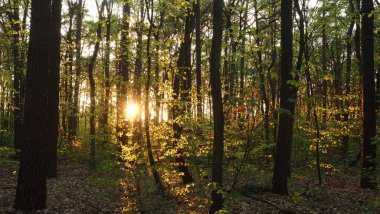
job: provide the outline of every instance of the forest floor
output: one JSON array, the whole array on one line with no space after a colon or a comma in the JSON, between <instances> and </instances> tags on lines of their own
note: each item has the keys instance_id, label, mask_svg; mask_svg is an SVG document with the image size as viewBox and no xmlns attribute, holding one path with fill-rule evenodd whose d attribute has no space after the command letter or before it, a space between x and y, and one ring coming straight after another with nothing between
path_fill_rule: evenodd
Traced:
<instances>
[{"instance_id":1,"label":"forest floor","mask_svg":"<svg viewBox=\"0 0 380 214\"><path fill-rule=\"evenodd\" d=\"M90 170L87 160L79 157L84 156L83 151L78 150L76 155L65 156L60 153L59 164L59 178L48 180L48 194L47 209L41 213L83 214L110 213L152 213L156 214L187 213L207 213L209 195L195 186L187 187L188 191L178 191L174 193L180 187L170 187L170 193L163 197L155 190L154 183L148 174L142 174L138 177L132 177L112 168L111 164L103 164L102 168L94 171ZM229 213L332 213L380 213L380 191L363 190L358 188L359 182L358 169L348 169L344 172L324 177L323 185L319 186L315 180L304 174L306 169L300 169L293 172L293 177L290 182L290 189L289 196L281 196L270 193L267 187L270 181L270 173L256 176L246 180L246 184L226 194L225 206ZM0 165L0 213L14 213L12 206L15 197L18 163L13 161L2 161ZM252 187L247 180L255 181L256 185ZM297 174L299 170L303 175Z\"/></svg>"}]
</instances>

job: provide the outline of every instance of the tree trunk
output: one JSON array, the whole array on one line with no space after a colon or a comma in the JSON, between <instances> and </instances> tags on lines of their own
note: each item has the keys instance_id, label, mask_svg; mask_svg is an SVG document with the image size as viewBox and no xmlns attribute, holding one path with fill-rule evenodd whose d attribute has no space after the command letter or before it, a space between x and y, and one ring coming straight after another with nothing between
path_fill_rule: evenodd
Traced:
<instances>
[{"instance_id":1,"label":"tree trunk","mask_svg":"<svg viewBox=\"0 0 380 214\"><path fill-rule=\"evenodd\" d=\"M212 204L209 211L211 213L215 213L223 208L223 197L221 193L222 189L223 181L223 162L224 144L223 142L224 122L223 103L221 91L220 64L222 40L223 28L223 0L213 0L213 30L212 43L210 57L210 78L213 109L214 123L214 138L213 147L212 170L212 183L217 185L213 187L212 194Z\"/></svg>"},{"instance_id":2,"label":"tree trunk","mask_svg":"<svg viewBox=\"0 0 380 214\"><path fill-rule=\"evenodd\" d=\"M29 45L27 72L27 88L25 96L24 139L22 144L21 153L20 166L18 176L15 205L14 209L28 211L45 209L46 205L46 148L49 143L45 137L48 129L48 114L49 106L47 100L48 96L49 70L48 64L50 43L51 36L49 34L51 23L51 0L32 0L31 13L31 21Z\"/></svg>"},{"instance_id":3,"label":"tree trunk","mask_svg":"<svg viewBox=\"0 0 380 214\"><path fill-rule=\"evenodd\" d=\"M264 65L262 57L261 44L262 46L262 40L260 37L260 32L259 27L260 29L259 22L258 13L259 13L257 5L257 0L255 0L254 3L255 12L256 34L256 45L258 49L257 54L258 63L257 63L256 67L258 70L260 82L260 90L262 99L264 102L264 120L265 140L266 144L269 145L269 134L270 136L269 129L269 99L268 99L266 90L265 85L265 81L263 65ZM266 152L268 156L268 151L266 151Z\"/></svg>"},{"instance_id":4,"label":"tree trunk","mask_svg":"<svg viewBox=\"0 0 380 214\"><path fill-rule=\"evenodd\" d=\"M102 38L102 29L103 13L106 1L101 2L101 7L98 13L99 17L96 36L96 41L93 54L92 54L89 65L88 70L88 74L90 89L90 117L89 121L90 125L90 164L92 168L95 168L95 156L96 150L95 133L96 135L95 129L96 123L95 119L96 97L96 87L95 83L94 72L96 61L100 46L100 42Z\"/></svg>"},{"instance_id":5,"label":"tree trunk","mask_svg":"<svg viewBox=\"0 0 380 214\"><path fill-rule=\"evenodd\" d=\"M119 84L120 92L117 101L117 116L118 118L116 130L118 139L122 146L126 144L128 139L127 134L128 123L127 123L125 115L125 111L127 102L127 87L129 80L129 28L130 6L129 1L124 1L123 8L123 20L121 36L121 62L120 71L119 73L120 79L118 83Z\"/></svg>"},{"instance_id":6,"label":"tree trunk","mask_svg":"<svg viewBox=\"0 0 380 214\"><path fill-rule=\"evenodd\" d=\"M161 194L164 194L164 187L161 180L156 167L156 163L154 159L151 142L150 133L150 111L149 107L150 105L149 98L150 94L151 74L151 69L152 59L150 50L151 44L151 39L153 28L154 23L153 22L153 0L151 0L150 8L148 4L147 7L148 15L148 19L150 23L148 34L147 43L147 61L148 59L147 68L147 79L145 87L145 102L144 104L145 116L144 120L145 124L145 129L147 148L149 162L151 169L155 182L156 185ZM149 12L149 9L151 9L151 12Z\"/></svg>"},{"instance_id":7,"label":"tree trunk","mask_svg":"<svg viewBox=\"0 0 380 214\"><path fill-rule=\"evenodd\" d=\"M362 57L360 70L362 75L362 91L363 95L362 99L363 119L363 123L362 161L361 186L363 188L368 188L375 189L377 185L376 184L376 146L373 142L376 135L376 102L375 83L374 60L374 39L373 35L374 21L374 8L372 0L362 0L361 13L362 17L361 21L362 25L361 32L361 39Z\"/></svg>"},{"instance_id":8,"label":"tree trunk","mask_svg":"<svg viewBox=\"0 0 380 214\"><path fill-rule=\"evenodd\" d=\"M21 88L23 86L21 82L22 80L22 76L23 62L20 55L20 39L21 27L19 21L20 21L19 12L19 5L18 1L14 1L13 9L13 13L8 16L12 20L11 25L12 29L17 33L12 34L13 68L14 73L13 84L13 101L14 115L13 119L14 129L14 148L19 150L21 147L23 133L22 132L22 120L23 112L22 105Z\"/></svg>"},{"instance_id":9,"label":"tree trunk","mask_svg":"<svg viewBox=\"0 0 380 214\"><path fill-rule=\"evenodd\" d=\"M327 76L327 45L326 26L326 21L327 23L326 16L326 10L327 9L323 8L323 15L322 34L322 79L323 77L322 84L322 108L323 106L322 113L322 129L326 129L327 115L327 81L325 77L326 74ZM321 7L325 7L325 0L323 2L323 6Z\"/></svg>"},{"instance_id":10,"label":"tree trunk","mask_svg":"<svg viewBox=\"0 0 380 214\"><path fill-rule=\"evenodd\" d=\"M76 23L76 32L75 47L76 51L75 60L75 69L76 75L75 73L74 94L73 103L71 115L69 119L68 125L69 139L72 140L77 137L77 132L79 120L79 96L80 82L82 70L81 59L81 46L82 34L83 12L84 4L82 0L78 0L77 6Z\"/></svg>"},{"instance_id":11,"label":"tree trunk","mask_svg":"<svg viewBox=\"0 0 380 214\"><path fill-rule=\"evenodd\" d=\"M347 123L349 116L348 107L349 109L349 101L350 99L348 98L351 92L350 81L351 83L351 77L352 55L352 38L353 30L355 23L355 16L354 12L355 12L353 0L349 0L349 9L351 18L350 25L347 32L346 45L346 49L347 57L346 66L345 93L346 97L344 107L345 105L345 111L346 111L343 116L343 123ZM342 138L342 159L346 158L349 147L349 136L345 134Z\"/></svg>"},{"instance_id":12,"label":"tree trunk","mask_svg":"<svg viewBox=\"0 0 380 214\"><path fill-rule=\"evenodd\" d=\"M178 147L178 143L181 138L182 133L183 129L177 120L180 115L185 113L187 108L188 110L191 105L189 91L191 88L191 69L190 71L191 63L191 37L190 37L194 27L194 18L191 14L191 10L187 7L187 14L185 22L185 29L184 40L181 44L179 51L179 55L177 63L178 73L174 75L173 96L174 102L182 101L186 103L186 108L180 106L182 105L177 103L173 105L172 109L174 138L173 145L177 150L175 161L177 162L179 171L182 175L182 180L183 184L187 184L193 182L193 179L191 175L188 167L185 162L183 151ZM186 77L186 80L183 79Z\"/></svg>"},{"instance_id":13,"label":"tree trunk","mask_svg":"<svg viewBox=\"0 0 380 214\"><path fill-rule=\"evenodd\" d=\"M48 103L48 114L49 119L47 135L47 177L57 178L57 144L58 140L59 118L59 94L60 72L60 55L61 33L61 11L62 5L61 0L53 0L52 3L51 22L49 30L50 30L49 63Z\"/></svg>"},{"instance_id":14,"label":"tree trunk","mask_svg":"<svg viewBox=\"0 0 380 214\"><path fill-rule=\"evenodd\" d=\"M196 81L197 101L197 118L201 117L202 115L202 91L201 93L202 85L202 76L201 65L202 55L201 57L202 51L201 28L201 23L200 4L200 0L197 0L195 6L195 22L196 42Z\"/></svg>"},{"instance_id":15,"label":"tree trunk","mask_svg":"<svg viewBox=\"0 0 380 214\"><path fill-rule=\"evenodd\" d=\"M293 51L293 35L292 28L293 22L292 18L293 0L281 0L281 69L280 103L279 126L278 136L276 146L275 159L272 184L273 184L272 191L278 194L288 194L287 182L291 161L291 153L292 143L293 127L297 89L297 88L289 82L296 79L294 79L291 74L293 67L292 63Z\"/></svg>"}]
</instances>

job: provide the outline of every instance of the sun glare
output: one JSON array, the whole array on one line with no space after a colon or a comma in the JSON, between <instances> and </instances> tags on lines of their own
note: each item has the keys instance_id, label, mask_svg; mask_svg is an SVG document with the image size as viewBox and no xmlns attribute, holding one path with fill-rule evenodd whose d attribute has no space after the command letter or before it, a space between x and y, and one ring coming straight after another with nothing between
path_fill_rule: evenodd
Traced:
<instances>
[{"instance_id":1,"label":"sun glare","mask_svg":"<svg viewBox=\"0 0 380 214\"><path fill-rule=\"evenodd\" d=\"M133 103L129 103L128 105L127 103L125 114L126 112L126 118L130 120L134 120L138 115L139 111L139 108L137 104Z\"/></svg>"}]
</instances>

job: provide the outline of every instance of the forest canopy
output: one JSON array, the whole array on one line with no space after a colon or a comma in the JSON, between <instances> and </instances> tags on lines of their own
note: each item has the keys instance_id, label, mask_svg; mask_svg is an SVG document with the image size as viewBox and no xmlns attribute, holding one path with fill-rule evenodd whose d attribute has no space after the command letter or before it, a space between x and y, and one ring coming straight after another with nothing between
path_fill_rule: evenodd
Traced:
<instances>
[{"instance_id":1,"label":"forest canopy","mask_svg":"<svg viewBox=\"0 0 380 214\"><path fill-rule=\"evenodd\" d=\"M0 0L0 213L30 212L59 213L380 213L379 173L377 152L379 143L380 65L380 4L378 0L101 0Z\"/></svg>"}]
</instances>

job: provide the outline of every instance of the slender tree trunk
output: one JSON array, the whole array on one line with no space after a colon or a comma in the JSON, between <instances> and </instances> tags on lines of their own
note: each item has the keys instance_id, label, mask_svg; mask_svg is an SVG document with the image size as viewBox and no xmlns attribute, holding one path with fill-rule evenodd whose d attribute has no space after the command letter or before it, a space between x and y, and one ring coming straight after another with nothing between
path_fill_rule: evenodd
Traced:
<instances>
[{"instance_id":1,"label":"slender tree trunk","mask_svg":"<svg viewBox=\"0 0 380 214\"><path fill-rule=\"evenodd\" d=\"M292 18L293 6L293 0L281 0L281 74L280 103L279 128L278 137L276 145L275 160L273 172L273 178L272 182L273 186L272 192L280 194L288 194L287 182L291 161L291 154L292 142L293 128L297 89L294 85L290 84L290 81L294 80L291 74L293 67L292 63L293 51L293 32L292 28L293 22Z\"/></svg>"},{"instance_id":2,"label":"slender tree trunk","mask_svg":"<svg viewBox=\"0 0 380 214\"><path fill-rule=\"evenodd\" d=\"M244 97L244 87L245 67L245 57L246 51L245 47L246 43L246 37L245 32L247 27L248 9L248 1L245 8L244 14L241 18L240 34L241 44L241 51L240 66L239 85L239 97L242 98Z\"/></svg>"},{"instance_id":3,"label":"slender tree trunk","mask_svg":"<svg viewBox=\"0 0 380 214\"><path fill-rule=\"evenodd\" d=\"M99 17L96 36L96 41L93 54L92 54L89 65L88 70L88 74L90 90L90 117L89 121L90 129L90 164L92 168L95 168L96 143L95 138L96 132L95 128L96 124L95 118L96 98L96 87L95 83L94 72L96 61L100 46L100 44L102 37L102 29L103 13L105 5L105 1L104 0L101 4L100 9L98 12Z\"/></svg>"},{"instance_id":4,"label":"slender tree trunk","mask_svg":"<svg viewBox=\"0 0 380 214\"><path fill-rule=\"evenodd\" d=\"M13 119L14 129L14 148L19 150L21 147L23 133L22 132L22 118L23 114L22 103L22 97L20 96L22 84L22 76L23 62L20 55L20 36L21 30L19 12L19 5L18 1L14 1L13 6L13 13L8 17L12 20L11 25L12 29L17 33L12 34L13 60L13 69L14 73L13 84L13 101L14 115Z\"/></svg>"},{"instance_id":5,"label":"slender tree trunk","mask_svg":"<svg viewBox=\"0 0 380 214\"><path fill-rule=\"evenodd\" d=\"M103 127L104 125L106 137L108 134L107 128L108 124L109 104L110 95L111 91L110 74L110 55L111 51L110 42L111 31L112 13L113 1L110 1L107 5L107 10L106 29L106 33L105 37L106 43L105 42L104 70L104 74L105 80L104 84L105 90L104 103L103 101L104 107L102 114L101 123Z\"/></svg>"},{"instance_id":6,"label":"slender tree trunk","mask_svg":"<svg viewBox=\"0 0 380 214\"><path fill-rule=\"evenodd\" d=\"M156 98L155 111L155 120L156 122L160 121L160 117L161 103L163 99L164 93L161 91L159 91L160 81L160 72L161 68L160 63L160 53L159 53L161 45L160 44L160 32L163 25L165 12L165 9L163 9L160 14L160 22L155 34L154 32L154 35L156 44L155 57L155 77L154 94L156 95L155 100ZM165 8L165 3L163 2L161 7ZM165 75L164 73L163 76Z\"/></svg>"},{"instance_id":7,"label":"slender tree trunk","mask_svg":"<svg viewBox=\"0 0 380 214\"><path fill-rule=\"evenodd\" d=\"M306 63L306 67L305 71L307 83L307 87L310 91L307 91L307 96L309 100L314 96L313 86L312 85L310 71L308 64L310 58L308 45L308 35L307 30L305 34L305 19L303 11L306 11L305 5L305 1L301 8L298 0L294 0L296 11L299 17L299 32L300 36L299 43L299 49L297 61L296 66L296 71L300 72L302 68L302 61L304 56ZM317 137L316 146L316 163L317 173L319 185L323 184L322 183L321 171L320 162L320 153L319 149L320 141L320 131L318 118L315 103L313 103L313 114L316 132L316 139ZM306 25L307 27L307 22Z\"/></svg>"},{"instance_id":8,"label":"slender tree trunk","mask_svg":"<svg viewBox=\"0 0 380 214\"><path fill-rule=\"evenodd\" d=\"M197 118L201 117L202 115L202 91L201 93L202 85L202 74L201 67L202 55L201 57L202 51L201 28L201 23L200 4L200 0L197 0L195 6L195 22L196 42L196 81L197 101Z\"/></svg>"},{"instance_id":9,"label":"slender tree trunk","mask_svg":"<svg viewBox=\"0 0 380 214\"><path fill-rule=\"evenodd\" d=\"M150 95L149 91L151 82L151 70L152 60L150 48L151 46L151 40L153 28L153 0L151 0L151 5L147 5L147 9L148 17L150 24L148 33L147 44L147 61L148 59L147 67L147 79L145 87L145 102L144 104L145 116L144 120L145 124L145 129L147 148L149 162L156 186L161 193L164 194L164 187L161 180L156 167L156 163L154 159L151 142L150 135L150 110L149 108L150 104L149 99ZM148 10L151 9L151 11Z\"/></svg>"},{"instance_id":10,"label":"slender tree trunk","mask_svg":"<svg viewBox=\"0 0 380 214\"><path fill-rule=\"evenodd\" d=\"M358 67L361 68L361 60L362 62L361 55L361 44L360 46L361 37L360 33L361 33L360 15L356 15L355 17L356 23L356 28L354 37L355 49L355 56L358 62ZM353 161L351 161L350 166L353 167L357 165L361 158L362 150L361 145L358 153ZM358 14L360 13L360 0L355 0L355 13ZM362 84L362 79L360 74L360 84Z\"/></svg>"},{"instance_id":11,"label":"slender tree trunk","mask_svg":"<svg viewBox=\"0 0 380 214\"><path fill-rule=\"evenodd\" d=\"M354 12L355 12L353 0L349 0L349 10L351 18L350 25L347 32L346 45L347 58L346 65L346 70L345 89L345 93L346 97L344 107L345 105L345 112L343 116L343 123L347 123L349 116L348 108L349 108L350 99L348 98L351 92L350 81L351 83L351 77L352 55L352 39L353 30L355 23L355 17ZM345 134L342 138L342 158L344 159L346 158L349 147L349 136Z\"/></svg>"},{"instance_id":12,"label":"slender tree trunk","mask_svg":"<svg viewBox=\"0 0 380 214\"><path fill-rule=\"evenodd\" d=\"M264 120L265 140L266 144L269 145L269 135L270 137L269 128L269 99L268 99L266 90L265 85L265 81L263 65L264 65L262 57L261 44L262 46L262 40L260 37L260 30L258 14L259 13L257 5L257 0L255 0L254 3L255 12L256 34L256 45L258 49L257 54L258 63L257 63L256 67L258 70L260 81L260 88L261 96L265 106L264 107Z\"/></svg>"},{"instance_id":13,"label":"slender tree trunk","mask_svg":"<svg viewBox=\"0 0 380 214\"><path fill-rule=\"evenodd\" d=\"M82 32L83 14L84 2L83 4L82 0L78 0L77 6L76 23L76 31L75 48L76 52L75 59L75 73L74 93L72 110L71 114L72 114L69 118L68 127L69 135L69 139L72 140L77 137L77 132L79 120L79 96L80 82L82 70L81 59L81 52Z\"/></svg>"},{"instance_id":14,"label":"slender tree trunk","mask_svg":"<svg viewBox=\"0 0 380 214\"><path fill-rule=\"evenodd\" d=\"M119 142L123 145L125 145L128 139L127 134L128 124L126 120L125 113L126 106L127 102L127 87L129 80L129 38L129 28L130 6L129 1L124 1L123 6L123 17L122 21L121 42L121 62L120 71L119 73L120 79L118 83L119 84L120 92L117 101L117 112L118 118L116 130L117 132Z\"/></svg>"},{"instance_id":15,"label":"slender tree trunk","mask_svg":"<svg viewBox=\"0 0 380 214\"><path fill-rule=\"evenodd\" d=\"M49 62L49 72L48 95L48 113L49 115L47 137L47 177L57 178L57 144L58 140L59 118L59 95L60 73L60 55L61 33L61 11L62 5L61 0L53 0L52 3L51 20L50 29Z\"/></svg>"},{"instance_id":16,"label":"slender tree trunk","mask_svg":"<svg viewBox=\"0 0 380 214\"><path fill-rule=\"evenodd\" d=\"M137 116L133 122L133 142L139 146L141 145L142 135L142 119L141 114L142 116L141 105L142 107L141 93L142 79L141 77L143 69L142 65L143 49L143 42L144 20L145 19L144 12L145 5L144 4L144 0L140 0L139 10L139 18L137 21L137 33L136 31L137 36L136 53L133 84L133 98L134 102L139 108Z\"/></svg>"},{"instance_id":17,"label":"slender tree trunk","mask_svg":"<svg viewBox=\"0 0 380 214\"><path fill-rule=\"evenodd\" d=\"M375 189L377 185L376 184L376 146L373 142L376 135L376 100L375 83L374 60L374 39L373 35L374 23L374 8L372 0L362 0L361 14L362 16L361 22L362 26L361 33L361 39L362 57L360 70L362 75L362 91L363 95L362 99L363 119L363 125L362 162L361 187Z\"/></svg>"},{"instance_id":18,"label":"slender tree trunk","mask_svg":"<svg viewBox=\"0 0 380 214\"><path fill-rule=\"evenodd\" d=\"M215 186L212 191L212 204L209 211L211 213L215 213L223 208L223 197L220 191L223 185L223 163L224 145L223 141L224 127L224 122L223 103L221 89L220 67L221 49L222 44L223 24L223 0L213 0L213 30L212 43L210 57L210 78L213 109L214 125L214 138L213 147L212 170L212 181Z\"/></svg>"},{"instance_id":19,"label":"slender tree trunk","mask_svg":"<svg viewBox=\"0 0 380 214\"><path fill-rule=\"evenodd\" d=\"M182 133L183 129L177 120L180 115L185 113L191 104L190 100L189 91L191 88L191 69L190 71L191 63L191 37L190 37L194 27L194 18L191 14L191 11L188 7L187 11L188 15L186 16L185 25L185 29L184 40L181 44L177 63L178 73L174 75L173 96L174 102L182 101L186 103L186 108L182 107L178 103L173 105L172 109L173 123L174 138L173 145L177 150L175 161L177 162L179 171L182 175L182 180L183 184L187 184L193 182L193 179L190 173L188 166L186 165L184 155L182 149L178 148L178 143L181 138ZM186 80L183 78L186 77Z\"/></svg>"},{"instance_id":20,"label":"slender tree trunk","mask_svg":"<svg viewBox=\"0 0 380 214\"><path fill-rule=\"evenodd\" d=\"M325 77L326 74L327 76L327 46L326 25L327 20L326 19L326 10L327 9L323 8L323 12L322 37L322 79L323 77L322 84L322 98L323 96L322 105L323 109L322 110L322 129L326 129L327 113L327 81ZM325 7L325 0L323 2L323 7Z\"/></svg>"},{"instance_id":21,"label":"slender tree trunk","mask_svg":"<svg viewBox=\"0 0 380 214\"><path fill-rule=\"evenodd\" d=\"M68 8L69 10L69 23L68 30L66 38L66 42L67 50L65 54L64 60L65 64L64 69L64 75L62 79L63 80L64 90L61 95L64 95L65 105L62 111L62 126L65 137L68 130L67 129L67 125L66 121L68 118L69 122L73 117L72 113L73 105L73 83L72 85L73 79L73 60L74 56L73 37L73 25L74 15L76 11L76 5L69 2Z\"/></svg>"}]
</instances>

